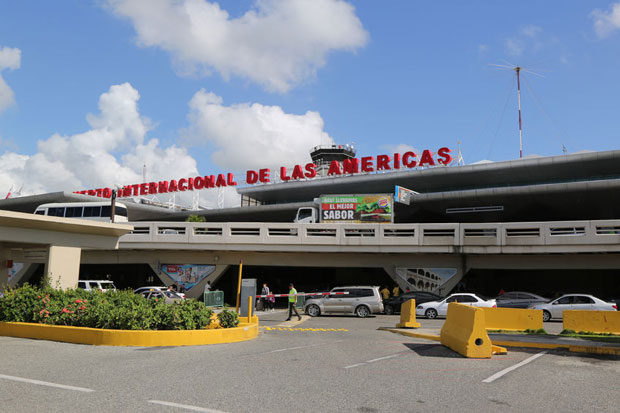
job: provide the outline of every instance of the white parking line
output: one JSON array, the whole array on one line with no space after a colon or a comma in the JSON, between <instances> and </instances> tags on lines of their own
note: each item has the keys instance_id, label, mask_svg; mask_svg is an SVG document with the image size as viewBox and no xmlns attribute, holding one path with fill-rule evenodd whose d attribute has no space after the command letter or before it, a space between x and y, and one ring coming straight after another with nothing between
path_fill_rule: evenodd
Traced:
<instances>
[{"instance_id":1,"label":"white parking line","mask_svg":"<svg viewBox=\"0 0 620 413\"><path fill-rule=\"evenodd\" d=\"M0 379L2 379L32 384L50 387L61 388L61 389L77 391L84 392L94 392L94 390L86 388L72 386L59 384L43 381L12 376L0 374Z\"/></svg>"},{"instance_id":2,"label":"white parking line","mask_svg":"<svg viewBox=\"0 0 620 413\"><path fill-rule=\"evenodd\" d=\"M390 355L377 358L373 359L363 362L343 367L346 369L352 368L360 366L378 361L384 360L400 356L405 353L401 352L399 353Z\"/></svg>"},{"instance_id":3,"label":"white parking line","mask_svg":"<svg viewBox=\"0 0 620 413\"><path fill-rule=\"evenodd\" d=\"M328 343L324 343L312 345L300 346L293 347L287 348L277 349L262 353L258 353L261 354L268 354L286 351L292 350L296 350L305 348L320 347L337 343L344 341L342 340L337 340Z\"/></svg>"},{"instance_id":4,"label":"white parking line","mask_svg":"<svg viewBox=\"0 0 620 413\"><path fill-rule=\"evenodd\" d=\"M392 358L400 356L403 353L397 353L399 354L395 354L378 358L366 361L366 363L370 363L378 361Z\"/></svg>"},{"instance_id":5,"label":"white parking line","mask_svg":"<svg viewBox=\"0 0 620 413\"><path fill-rule=\"evenodd\" d=\"M547 353L547 350L546 350L529 357L526 359L495 374L482 381L484 383L490 383L501 377L506 374L518 368L531 362Z\"/></svg>"},{"instance_id":6,"label":"white parking line","mask_svg":"<svg viewBox=\"0 0 620 413\"><path fill-rule=\"evenodd\" d=\"M170 402L155 400L148 400L149 403L157 404L172 407L188 410L201 412L212 413L224 413L223 411L217 410L188 405L181 404Z\"/></svg>"}]
</instances>

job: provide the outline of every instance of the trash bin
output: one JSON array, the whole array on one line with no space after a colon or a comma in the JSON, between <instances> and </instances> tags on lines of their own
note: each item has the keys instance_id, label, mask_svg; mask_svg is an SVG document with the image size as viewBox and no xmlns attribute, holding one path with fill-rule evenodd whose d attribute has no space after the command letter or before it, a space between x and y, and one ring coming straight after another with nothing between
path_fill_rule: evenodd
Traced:
<instances>
[{"instance_id":1,"label":"trash bin","mask_svg":"<svg viewBox=\"0 0 620 413\"><path fill-rule=\"evenodd\" d=\"M224 295L223 291L217 290L213 291L208 291L204 293L204 302L206 306L211 307L220 307L224 305Z\"/></svg>"}]
</instances>

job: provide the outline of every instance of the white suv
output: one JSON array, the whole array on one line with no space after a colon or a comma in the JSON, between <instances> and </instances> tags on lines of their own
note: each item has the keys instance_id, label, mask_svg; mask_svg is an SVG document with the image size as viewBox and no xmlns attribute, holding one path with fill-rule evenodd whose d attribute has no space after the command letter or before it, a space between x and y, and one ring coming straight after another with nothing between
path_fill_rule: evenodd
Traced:
<instances>
[{"instance_id":1,"label":"white suv","mask_svg":"<svg viewBox=\"0 0 620 413\"><path fill-rule=\"evenodd\" d=\"M371 314L382 313L384 309L378 286L352 286L350 287L340 287L332 289L330 293L344 293L324 296L324 297L308 299L305 303L304 308L305 313L313 317L319 316L324 313L334 313L355 314L359 317L366 317Z\"/></svg>"}]
</instances>

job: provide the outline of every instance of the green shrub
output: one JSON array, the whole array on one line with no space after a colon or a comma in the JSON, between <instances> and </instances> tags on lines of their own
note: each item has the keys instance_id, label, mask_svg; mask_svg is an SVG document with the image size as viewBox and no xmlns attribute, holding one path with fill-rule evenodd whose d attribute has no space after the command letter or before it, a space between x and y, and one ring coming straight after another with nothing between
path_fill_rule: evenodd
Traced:
<instances>
[{"instance_id":1,"label":"green shrub","mask_svg":"<svg viewBox=\"0 0 620 413\"><path fill-rule=\"evenodd\" d=\"M217 315L220 324L222 328L228 328L237 327L239 323L239 317L237 312L224 309Z\"/></svg>"},{"instance_id":2,"label":"green shrub","mask_svg":"<svg viewBox=\"0 0 620 413\"><path fill-rule=\"evenodd\" d=\"M110 329L141 330L182 330L207 328L211 321L212 310L196 300L192 299L166 304L164 300L150 300L129 290L121 291L112 291L58 290L47 287L35 287L27 284L20 288L7 291L4 297L0 298L0 321L19 322L31 322L48 324Z\"/></svg>"}]
</instances>

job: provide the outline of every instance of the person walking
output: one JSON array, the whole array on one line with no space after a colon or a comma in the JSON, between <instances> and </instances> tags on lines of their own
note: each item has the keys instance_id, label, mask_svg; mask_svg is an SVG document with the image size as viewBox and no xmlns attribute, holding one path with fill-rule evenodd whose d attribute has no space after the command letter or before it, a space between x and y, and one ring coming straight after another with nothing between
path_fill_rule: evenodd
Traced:
<instances>
[{"instance_id":1,"label":"person walking","mask_svg":"<svg viewBox=\"0 0 620 413\"><path fill-rule=\"evenodd\" d=\"M393 295L394 297L398 297L400 294L400 289L398 285L396 285L393 289Z\"/></svg>"},{"instance_id":2,"label":"person walking","mask_svg":"<svg viewBox=\"0 0 620 413\"><path fill-rule=\"evenodd\" d=\"M293 311L297 316L300 321L302 318L299 314L296 308L297 298L297 291L292 283L290 283L289 286L289 290L288 303L289 305L288 318L285 320L290 322Z\"/></svg>"},{"instance_id":3,"label":"person walking","mask_svg":"<svg viewBox=\"0 0 620 413\"><path fill-rule=\"evenodd\" d=\"M269 297L262 297L261 299L262 303L263 311L267 311L269 304ZM264 283L261 291L261 295L268 295L270 294L270 290L267 284L268 283Z\"/></svg>"}]
</instances>

